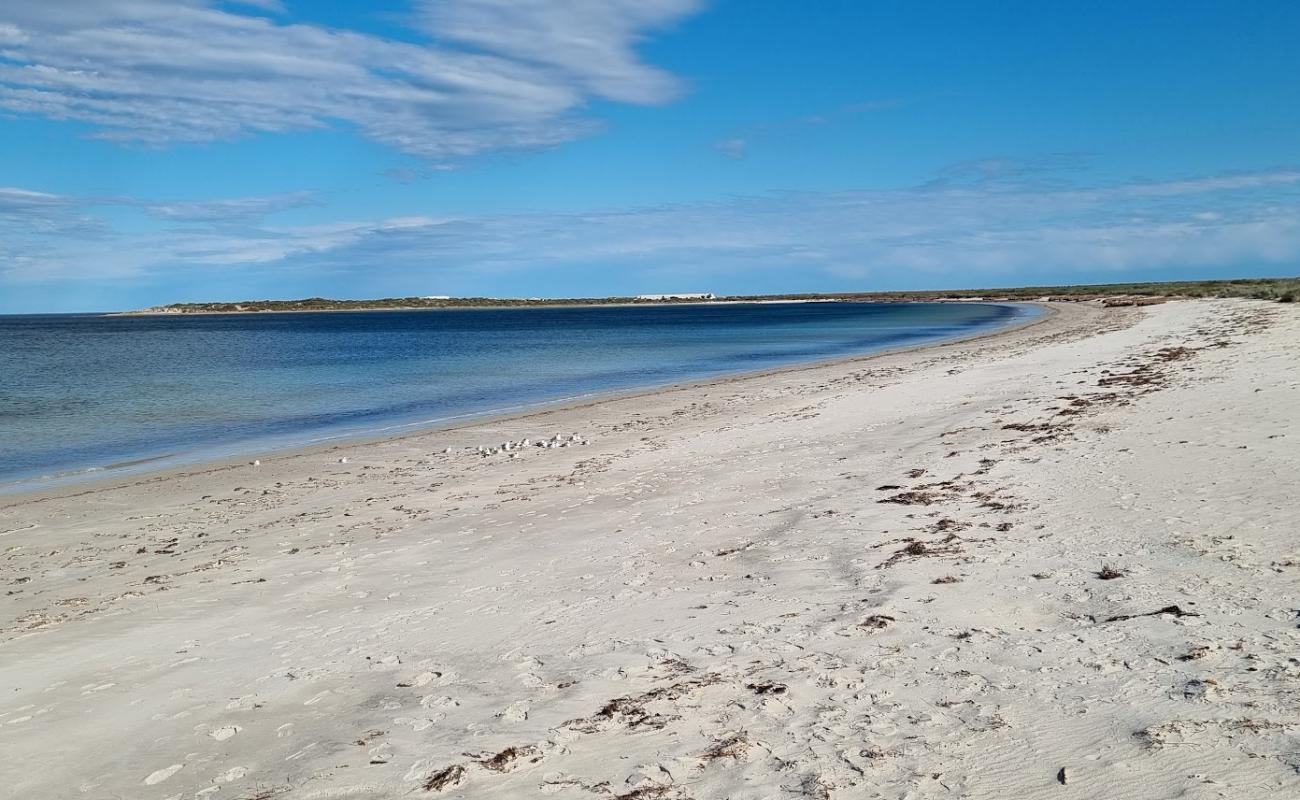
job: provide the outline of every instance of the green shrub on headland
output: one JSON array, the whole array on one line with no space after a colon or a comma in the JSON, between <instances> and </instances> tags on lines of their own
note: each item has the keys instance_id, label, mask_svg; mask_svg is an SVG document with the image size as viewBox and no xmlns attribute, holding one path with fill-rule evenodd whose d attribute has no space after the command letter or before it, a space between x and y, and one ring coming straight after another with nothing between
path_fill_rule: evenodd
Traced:
<instances>
[{"instance_id":1,"label":"green shrub on headland","mask_svg":"<svg viewBox=\"0 0 1300 800\"><path fill-rule=\"evenodd\" d=\"M256 300L236 302L180 303L146 309L145 313L213 313L409 309L513 307L685 303L791 300L828 300L892 302L950 300L1033 300L1045 298L1068 301L1107 300L1120 303L1150 301L1166 298L1245 298L1286 303L1300 302L1300 278L1254 279L1047 286L1010 288L745 296L719 296L713 299L650 300L630 297L548 299L530 298L429 298L421 297L350 300L311 298L296 300Z\"/></svg>"}]
</instances>

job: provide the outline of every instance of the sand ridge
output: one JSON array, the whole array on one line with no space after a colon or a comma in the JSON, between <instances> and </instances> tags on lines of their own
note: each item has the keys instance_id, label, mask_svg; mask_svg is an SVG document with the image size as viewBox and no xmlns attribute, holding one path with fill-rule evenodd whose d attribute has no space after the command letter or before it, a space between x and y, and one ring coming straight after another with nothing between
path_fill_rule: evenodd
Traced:
<instances>
[{"instance_id":1,"label":"sand ridge","mask_svg":"<svg viewBox=\"0 0 1300 800\"><path fill-rule=\"evenodd\" d=\"M1300 637L1295 618L1300 571L1293 493L1300 404L1300 311L1248 301L1191 301L1122 310L1072 303L1045 322L1002 337L693 387L462 428L0 505L0 582L9 594L0 622L0 783L22 797L238 798L489 797L625 798L932 797L1265 797L1300 791ZM467 449L559 434L582 436L589 444L481 456Z\"/></svg>"}]
</instances>

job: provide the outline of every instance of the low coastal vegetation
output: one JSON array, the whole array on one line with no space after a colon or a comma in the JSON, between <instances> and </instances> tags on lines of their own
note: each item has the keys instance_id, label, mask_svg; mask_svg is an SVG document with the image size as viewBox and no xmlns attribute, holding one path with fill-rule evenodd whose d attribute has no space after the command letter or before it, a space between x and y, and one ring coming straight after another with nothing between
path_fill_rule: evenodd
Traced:
<instances>
[{"instance_id":1,"label":"low coastal vegetation","mask_svg":"<svg viewBox=\"0 0 1300 800\"><path fill-rule=\"evenodd\" d=\"M1061 300L1083 300L1124 297L1169 298L1243 298L1290 302L1300 301L1300 277L1284 278L1258 278L1221 280L1045 286L993 289L948 290L886 293L871 295L836 296L836 297L908 300L973 299L971 298L1028 300L1046 297Z\"/></svg>"},{"instance_id":2,"label":"low coastal vegetation","mask_svg":"<svg viewBox=\"0 0 1300 800\"><path fill-rule=\"evenodd\" d=\"M952 300L1032 300L1045 298L1068 301L1128 298L1138 302L1172 298L1248 298L1288 303L1300 301L1300 277L1281 278L1021 287L1017 288L939 290L881 292L699 297L668 296L654 298L638 297L574 298L407 297L359 300L347 299L310 298L295 300L254 300L231 302L178 303L154 307L136 313L213 313L421 309L595 305L641 305L756 301L813 301L817 300L890 302Z\"/></svg>"}]
</instances>

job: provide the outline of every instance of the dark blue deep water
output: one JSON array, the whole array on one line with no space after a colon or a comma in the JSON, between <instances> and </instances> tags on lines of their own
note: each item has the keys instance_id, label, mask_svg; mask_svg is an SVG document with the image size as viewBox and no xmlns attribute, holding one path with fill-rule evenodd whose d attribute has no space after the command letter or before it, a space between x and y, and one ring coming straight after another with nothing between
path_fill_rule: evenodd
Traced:
<instances>
[{"instance_id":1,"label":"dark blue deep water","mask_svg":"<svg viewBox=\"0 0 1300 800\"><path fill-rule=\"evenodd\" d=\"M0 488L43 478L118 468L149 460L156 464L240 453L492 413L588 395L640 388L925 343L1000 327L1038 313L1029 307L977 303L925 304L806 303L168 316L45 315L0 317Z\"/></svg>"}]
</instances>

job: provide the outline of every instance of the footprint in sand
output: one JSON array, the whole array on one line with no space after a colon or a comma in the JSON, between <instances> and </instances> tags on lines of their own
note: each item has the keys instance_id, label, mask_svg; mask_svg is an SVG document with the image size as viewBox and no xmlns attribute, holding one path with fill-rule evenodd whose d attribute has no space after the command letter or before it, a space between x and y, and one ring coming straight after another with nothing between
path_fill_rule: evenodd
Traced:
<instances>
[{"instance_id":1,"label":"footprint in sand","mask_svg":"<svg viewBox=\"0 0 1300 800\"><path fill-rule=\"evenodd\" d=\"M218 741L224 741L230 739L242 730L241 726L234 725L230 726L224 726L216 729L210 732L208 735Z\"/></svg>"},{"instance_id":2,"label":"footprint in sand","mask_svg":"<svg viewBox=\"0 0 1300 800\"><path fill-rule=\"evenodd\" d=\"M516 662L515 666L521 670L534 670L542 668L544 666L544 662L537 658L532 656L528 656Z\"/></svg>"},{"instance_id":3,"label":"footprint in sand","mask_svg":"<svg viewBox=\"0 0 1300 800\"><path fill-rule=\"evenodd\" d=\"M215 783L220 784L229 783L240 779L247 775L249 771L248 767L238 766L229 769L218 775L213 779Z\"/></svg>"},{"instance_id":4,"label":"footprint in sand","mask_svg":"<svg viewBox=\"0 0 1300 800\"><path fill-rule=\"evenodd\" d=\"M294 730L294 723L285 723L276 728L276 734L277 738L284 738L292 735Z\"/></svg>"},{"instance_id":5,"label":"footprint in sand","mask_svg":"<svg viewBox=\"0 0 1300 800\"><path fill-rule=\"evenodd\" d=\"M455 707L460 705L456 699L449 696L445 696L427 695L419 702L422 707L428 709L438 708Z\"/></svg>"},{"instance_id":6,"label":"footprint in sand","mask_svg":"<svg viewBox=\"0 0 1300 800\"><path fill-rule=\"evenodd\" d=\"M415 687L423 687L442 677L442 673L434 671L426 671L421 673L411 680L409 685Z\"/></svg>"},{"instance_id":7,"label":"footprint in sand","mask_svg":"<svg viewBox=\"0 0 1300 800\"><path fill-rule=\"evenodd\" d=\"M513 722L522 722L527 720L531 704L527 701L520 700L511 704L499 715L506 720Z\"/></svg>"},{"instance_id":8,"label":"footprint in sand","mask_svg":"<svg viewBox=\"0 0 1300 800\"><path fill-rule=\"evenodd\" d=\"M438 722L445 718L445 714L438 713L432 718L422 718L400 717L394 719L393 722L398 725L409 725L416 732L421 732L428 729Z\"/></svg>"},{"instance_id":9,"label":"footprint in sand","mask_svg":"<svg viewBox=\"0 0 1300 800\"><path fill-rule=\"evenodd\" d=\"M166 768L157 770L145 778L143 782L146 785L155 785L165 781L183 768L185 764L175 764Z\"/></svg>"}]
</instances>

